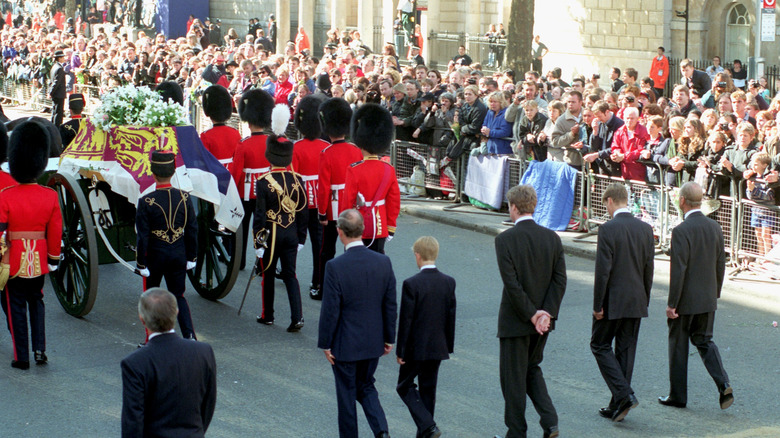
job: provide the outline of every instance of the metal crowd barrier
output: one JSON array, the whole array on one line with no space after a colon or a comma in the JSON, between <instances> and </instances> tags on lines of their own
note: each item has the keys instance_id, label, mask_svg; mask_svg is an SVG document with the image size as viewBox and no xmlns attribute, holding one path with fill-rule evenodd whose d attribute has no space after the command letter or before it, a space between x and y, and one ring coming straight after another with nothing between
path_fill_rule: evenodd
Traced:
<instances>
[{"instance_id":1,"label":"metal crowd barrier","mask_svg":"<svg viewBox=\"0 0 780 438\"><path fill-rule=\"evenodd\" d=\"M463 165L462 167L463 158L451 161L447 166L441 167L441 161L445 154L445 149L440 147L436 148L428 145L396 140L391 147L391 164L396 168L396 175L403 192L410 194L422 194L424 189L427 195L438 197L444 197L451 193L455 193L455 199L459 199L462 185Z\"/></svg>"},{"instance_id":2,"label":"metal crowd barrier","mask_svg":"<svg viewBox=\"0 0 780 438\"><path fill-rule=\"evenodd\" d=\"M52 103L47 91L47 87L41 85L35 86L31 83L23 83L11 80L7 78L3 78L2 85L0 88L0 97L17 103L21 105L27 105L34 110L39 110L45 108L52 108Z\"/></svg>"},{"instance_id":3,"label":"metal crowd barrier","mask_svg":"<svg viewBox=\"0 0 780 438\"><path fill-rule=\"evenodd\" d=\"M97 107L101 104L101 92L100 87L95 86L91 85L79 84L74 84L74 93L80 93L84 95L85 101L85 105L83 113L87 115L92 114Z\"/></svg>"},{"instance_id":4,"label":"metal crowd barrier","mask_svg":"<svg viewBox=\"0 0 780 438\"><path fill-rule=\"evenodd\" d=\"M737 229L735 242L736 256L740 260L739 268L729 274L729 278L743 280L778 283L780 279L780 207L758 203L741 196L737 207ZM745 194L746 181L742 180L740 184L740 195Z\"/></svg>"}]
</instances>

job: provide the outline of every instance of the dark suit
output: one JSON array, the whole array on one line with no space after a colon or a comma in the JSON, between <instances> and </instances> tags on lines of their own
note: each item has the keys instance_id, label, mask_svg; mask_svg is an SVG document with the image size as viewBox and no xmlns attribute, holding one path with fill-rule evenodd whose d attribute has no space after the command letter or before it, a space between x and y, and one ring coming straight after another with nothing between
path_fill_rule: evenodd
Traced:
<instances>
[{"instance_id":1,"label":"dark suit","mask_svg":"<svg viewBox=\"0 0 780 438\"><path fill-rule=\"evenodd\" d=\"M52 100L52 116L51 121L57 128L62 124L64 116L64 102L67 94L66 89L66 77L63 65L59 62L55 62L52 68L50 75L51 83L49 93Z\"/></svg>"},{"instance_id":2,"label":"dark suit","mask_svg":"<svg viewBox=\"0 0 780 438\"><path fill-rule=\"evenodd\" d=\"M208 344L184 339L168 333L157 335L150 339L146 347L137 350L121 362L123 385L122 436L126 438L133 437L203 437L213 416L216 400L216 364L213 350Z\"/></svg>"},{"instance_id":3,"label":"dark suit","mask_svg":"<svg viewBox=\"0 0 780 438\"><path fill-rule=\"evenodd\" d=\"M616 409L619 402L632 394L631 381L641 318L647 317L654 270L654 244L652 227L636 218L629 212L620 212L611 220L599 227L594 286L593 312L605 312L602 320L593 319L591 348L603 377L612 394L609 409ZM614 352L612 346L613 339L615 343Z\"/></svg>"},{"instance_id":4,"label":"dark suit","mask_svg":"<svg viewBox=\"0 0 780 438\"><path fill-rule=\"evenodd\" d=\"M435 425L434 418L435 400L438 371L441 361L448 359L454 348L455 322L456 313L455 280L434 267L421 269L419 273L404 281L402 288L402 297L398 330L397 356L406 362L400 366L397 392L407 406L418 429L418 435ZM419 384L419 392L415 383L416 377Z\"/></svg>"},{"instance_id":5,"label":"dark suit","mask_svg":"<svg viewBox=\"0 0 780 438\"><path fill-rule=\"evenodd\" d=\"M525 419L526 394L530 398L539 414L542 428L547 429L558 424L557 414L548 394L540 366L544 348L549 332L541 336L537 333L531 319L539 309L551 314L551 331L554 325L566 287L566 273L564 253L560 238L555 232L540 226L531 220L523 220L496 237L495 244L499 271L504 285L498 320L498 336L500 340L500 374L502 391L505 399L505 422L508 428L507 438L526 436L527 426Z\"/></svg>"},{"instance_id":6,"label":"dark suit","mask_svg":"<svg viewBox=\"0 0 780 438\"><path fill-rule=\"evenodd\" d=\"M388 430L387 422L374 385L374 374L380 357L384 354L385 344L394 344L397 312L396 295L396 283L390 259L384 255L370 250L361 245L347 250L340 256L329 261L325 266L323 286L323 298L320 318L318 348L330 349L335 359L334 371L338 404L339 431L341 437L358 437L356 401L360 402L374 434Z\"/></svg>"},{"instance_id":7,"label":"dark suit","mask_svg":"<svg viewBox=\"0 0 780 438\"><path fill-rule=\"evenodd\" d=\"M712 341L714 317L723 282L725 271L725 260L724 237L720 225L700 212L693 212L679 225L673 229L670 259L670 280L668 306L675 309L679 317L675 319L668 319L669 335L670 399L682 403L687 403L687 368L689 339L697 348L707 370L718 386L728 382L728 377L723 367L717 346Z\"/></svg>"},{"instance_id":8,"label":"dark suit","mask_svg":"<svg viewBox=\"0 0 780 438\"><path fill-rule=\"evenodd\" d=\"M691 79L686 78L686 84L689 89L695 89L699 97L703 96L706 92L711 90L711 80L709 76L706 72L699 70L694 70Z\"/></svg>"}]
</instances>

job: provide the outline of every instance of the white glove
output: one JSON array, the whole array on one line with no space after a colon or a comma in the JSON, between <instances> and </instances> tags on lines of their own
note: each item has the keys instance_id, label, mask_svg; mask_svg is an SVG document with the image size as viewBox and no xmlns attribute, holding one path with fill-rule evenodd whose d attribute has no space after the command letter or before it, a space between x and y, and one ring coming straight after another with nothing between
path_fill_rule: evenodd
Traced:
<instances>
[{"instance_id":1,"label":"white glove","mask_svg":"<svg viewBox=\"0 0 780 438\"><path fill-rule=\"evenodd\" d=\"M257 258L263 258L264 252L265 252L265 248L261 248L263 247L256 249L255 252Z\"/></svg>"},{"instance_id":2,"label":"white glove","mask_svg":"<svg viewBox=\"0 0 780 438\"><path fill-rule=\"evenodd\" d=\"M186 266L186 270L191 270L195 268L197 264L195 261L187 261Z\"/></svg>"},{"instance_id":3,"label":"white glove","mask_svg":"<svg viewBox=\"0 0 780 438\"><path fill-rule=\"evenodd\" d=\"M297 249L298 252L302 250L304 248L304 244L298 244Z\"/></svg>"},{"instance_id":4,"label":"white glove","mask_svg":"<svg viewBox=\"0 0 780 438\"><path fill-rule=\"evenodd\" d=\"M143 277L148 277L150 276L150 272L149 272L148 268L144 268L144 269L139 270L139 274Z\"/></svg>"},{"instance_id":5,"label":"white glove","mask_svg":"<svg viewBox=\"0 0 780 438\"><path fill-rule=\"evenodd\" d=\"M48 266L49 272L53 272L57 270L58 269L58 265L54 265L48 264Z\"/></svg>"},{"instance_id":6,"label":"white glove","mask_svg":"<svg viewBox=\"0 0 780 438\"><path fill-rule=\"evenodd\" d=\"M394 236L392 235L388 235L385 242L388 243L392 240Z\"/></svg>"}]
</instances>

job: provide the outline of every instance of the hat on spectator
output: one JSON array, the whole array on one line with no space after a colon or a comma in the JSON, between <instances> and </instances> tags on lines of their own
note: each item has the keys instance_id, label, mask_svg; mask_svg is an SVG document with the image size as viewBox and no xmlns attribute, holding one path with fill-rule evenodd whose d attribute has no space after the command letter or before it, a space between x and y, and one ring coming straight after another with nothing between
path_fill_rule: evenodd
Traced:
<instances>
[{"instance_id":1,"label":"hat on spectator","mask_svg":"<svg viewBox=\"0 0 780 438\"><path fill-rule=\"evenodd\" d=\"M392 91L401 93L405 96L407 96L407 91L405 85L402 83L400 83L393 86Z\"/></svg>"},{"instance_id":2,"label":"hat on spectator","mask_svg":"<svg viewBox=\"0 0 780 438\"><path fill-rule=\"evenodd\" d=\"M382 154L389 148L393 138L394 127L391 113L385 108L380 105L371 103L366 103L358 108L354 113L351 122L351 141L360 148L372 154Z\"/></svg>"},{"instance_id":3,"label":"hat on spectator","mask_svg":"<svg viewBox=\"0 0 780 438\"><path fill-rule=\"evenodd\" d=\"M322 103L319 108L319 112L323 133L328 136L333 138L337 138L345 136L350 132L350 122L352 115L352 111L350 106L343 98L330 98Z\"/></svg>"},{"instance_id":4,"label":"hat on spectator","mask_svg":"<svg viewBox=\"0 0 780 438\"><path fill-rule=\"evenodd\" d=\"M410 48L412 48L412 50L418 50L419 52L420 48L421 47L414 45Z\"/></svg>"},{"instance_id":5,"label":"hat on spectator","mask_svg":"<svg viewBox=\"0 0 780 438\"><path fill-rule=\"evenodd\" d=\"M231 117L233 106L231 97L227 89L220 85L212 85L205 90L202 97L202 102L204 114L216 123L222 123L226 121Z\"/></svg>"},{"instance_id":6,"label":"hat on spectator","mask_svg":"<svg viewBox=\"0 0 780 438\"><path fill-rule=\"evenodd\" d=\"M180 105L183 105L184 99L183 91L181 87L177 82L173 81L164 81L156 86L155 90L162 95L163 101L171 101Z\"/></svg>"},{"instance_id":7,"label":"hat on spectator","mask_svg":"<svg viewBox=\"0 0 780 438\"><path fill-rule=\"evenodd\" d=\"M175 162L176 155L170 151L153 151L151 155L150 164L151 172L156 176L162 178L169 178L173 176L176 167Z\"/></svg>"},{"instance_id":8,"label":"hat on spectator","mask_svg":"<svg viewBox=\"0 0 780 438\"><path fill-rule=\"evenodd\" d=\"M113 25L112 32L119 32L120 28L121 30L121 25L115 25L114 27Z\"/></svg>"},{"instance_id":9,"label":"hat on spectator","mask_svg":"<svg viewBox=\"0 0 780 438\"><path fill-rule=\"evenodd\" d=\"M337 47L337 45L333 43L327 43L325 47L329 49L336 49Z\"/></svg>"},{"instance_id":10,"label":"hat on spectator","mask_svg":"<svg viewBox=\"0 0 780 438\"><path fill-rule=\"evenodd\" d=\"M294 123L295 127L302 136L307 139L312 140L320 137L322 130L320 119L318 115L318 110L322 101L314 96L310 95L301 99L295 111L294 118Z\"/></svg>"},{"instance_id":11,"label":"hat on spectator","mask_svg":"<svg viewBox=\"0 0 780 438\"><path fill-rule=\"evenodd\" d=\"M327 73L322 73L317 77L316 82L316 88L323 91L329 91L332 85L332 83Z\"/></svg>"},{"instance_id":12,"label":"hat on spectator","mask_svg":"<svg viewBox=\"0 0 780 438\"><path fill-rule=\"evenodd\" d=\"M56 59L61 57L65 57L65 55L64 51L60 50L56 50L53 55L53 58Z\"/></svg>"},{"instance_id":13,"label":"hat on spectator","mask_svg":"<svg viewBox=\"0 0 780 438\"><path fill-rule=\"evenodd\" d=\"M265 91L260 89L252 89L245 92L241 97L238 104L238 110L241 120L257 127L264 128L268 127L271 123L271 117L274 104L273 97Z\"/></svg>"},{"instance_id":14,"label":"hat on spectator","mask_svg":"<svg viewBox=\"0 0 780 438\"><path fill-rule=\"evenodd\" d=\"M234 60L230 60L226 65L226 67L239 67L239 64Z\"/></svg>"},{"instance_id":15,"label":"hat on spectator","mask_svg":"<svg viewBox=\"0 0 780 438\"><path fill-rule=\"evenodd\" d=\"M221 19L219 18L218 18L214 21L217 23L221 23Z\"/></svg>"},{"instance_id":16,"label":"hat on spectator","mask_svg":"<svg viewBox=\"0 0 780 438\"><path fill-rule=\"evenodd\" d=\"M72 112L81 113L84 107L85 103L83 94L79 93L74 93L69 96L69 108Z\"/></svg>"},{"instance_id":17,"label":"hat on spectator","mask_svg":"<svg viewBox=\"0 0 780 438\"><path fill-rule=\"evenodd\" d=\"M30 120L20 124L13 129L8 145L8 159L10 174L18 183L33 183L42 175L48 162L51 139L49 130L40 123L34 120Z\"/></svg>"},{"instance_id":18,"label":"hat on spectator","mask_svg":"<svg viewBox=\"0 0 780 438\"><path fill-rule=\"evenodd\" d=\"M435 96L430 92L426 92L421 96L419 100L422 101L435 101Z\"/></svg>"}]
</instances>

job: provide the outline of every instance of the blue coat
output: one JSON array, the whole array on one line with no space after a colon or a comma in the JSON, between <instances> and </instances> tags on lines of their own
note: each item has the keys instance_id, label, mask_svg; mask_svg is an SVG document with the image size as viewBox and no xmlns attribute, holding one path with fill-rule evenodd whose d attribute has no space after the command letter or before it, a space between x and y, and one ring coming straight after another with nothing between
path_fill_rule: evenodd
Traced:
<instances>
[{"instance_id":1,"label":"blue coat","mask_svg":"<svg viewBox=\"0 0 780 438\"><path fill-rule=\"evenodd\" d=\"M513 133L513 123L506 121L504 115L506 108L500 110L497 114L490 110L488 110L482 126L490 129L489 136L487 142L487 150L489 154L513 154L511 145Z\"/></svg>"},{"instance_id":2,"label":"blue coat","mask_svg":"<svg viewBox=\"0 0 780 438\"><path fill-rule=\"evenodd\" d=\"M389 257L371 250L363 246L349 248L344 254L326 263L323 284L323 298L320 318L318 348L329 349L338 361L357 361L381 357L384 353L384 343L391 344L395 342L397 312L396 291L396 282Z\"/></svg>"}]
</instances>

